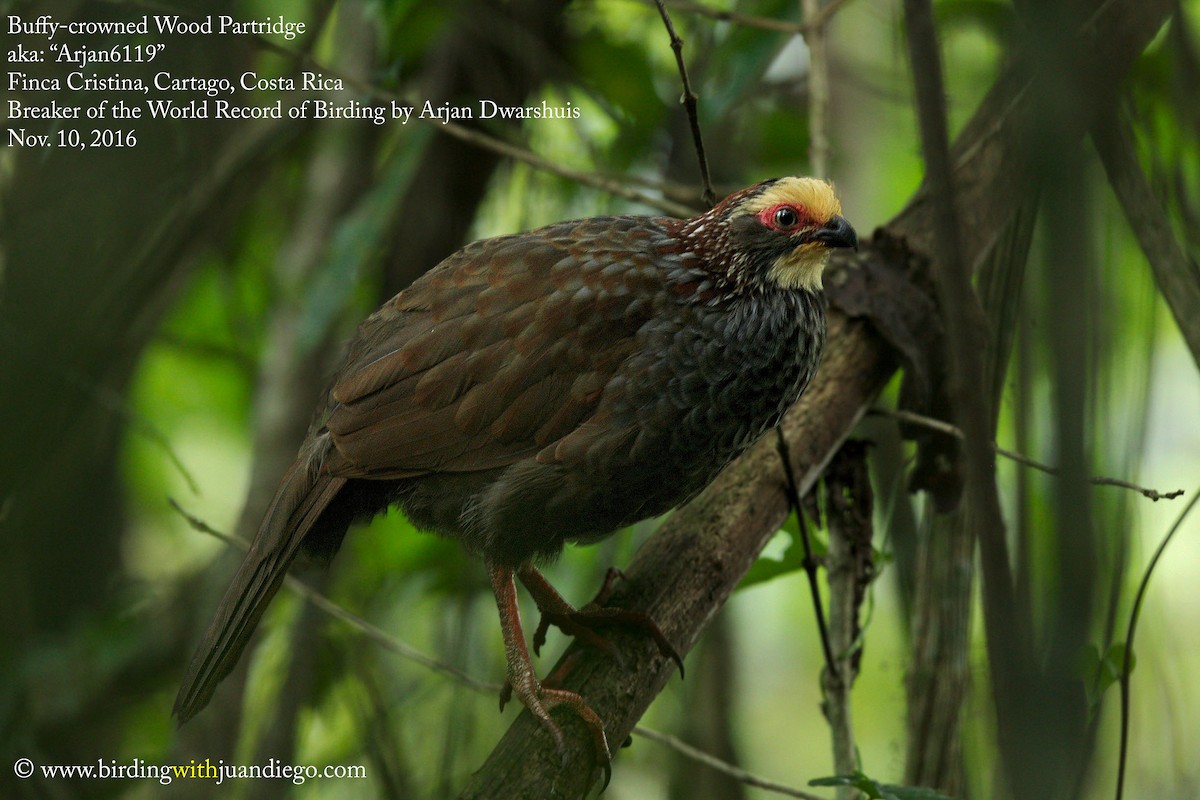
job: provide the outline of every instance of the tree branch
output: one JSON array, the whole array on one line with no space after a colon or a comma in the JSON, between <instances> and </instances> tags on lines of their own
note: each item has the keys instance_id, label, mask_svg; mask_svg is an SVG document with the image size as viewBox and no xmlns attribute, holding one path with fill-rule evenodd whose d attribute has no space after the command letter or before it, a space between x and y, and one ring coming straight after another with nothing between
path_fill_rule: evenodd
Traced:
<instances>
[{"instance_id":1,"label":"tree branch","mask_svg":"<svg viewBox=\"0 0 1200 800\"><path fill-rule=\"evenodd\" d=\"M873 533L873 495L867 467L867 442L852 440L842 446L826 471L823 485L829 538L826 567L829 590L829 631L836 662L822 674L822 709L830 725L833 747L834 771L836 775L850 775L859 768L858 748L855 742L851 700L851 690L859 671L863 649L863 633L859 615L875 572L872 547ZM860 795L852 786L840 786L836 789L838 800L853 800Z\"/></svg>"}]
</instances>

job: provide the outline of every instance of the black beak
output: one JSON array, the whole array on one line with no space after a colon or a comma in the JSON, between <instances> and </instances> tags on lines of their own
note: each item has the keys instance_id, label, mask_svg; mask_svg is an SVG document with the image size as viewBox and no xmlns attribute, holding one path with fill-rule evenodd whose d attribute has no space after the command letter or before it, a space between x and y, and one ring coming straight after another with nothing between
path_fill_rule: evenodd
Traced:
<instances>
[{"instance_id":1,"label":"black beak","mask_svg":"<svg viewBox=\"0 0 1200 800\"><path fill-rule=\"evenodd\" d=\"M823 242L828 248L851 248L858 249L858 238L855 231L845 218L839 215L834 215L824 227L816 231L812 237L815 241Z\"/></svg>"}]
</instances>

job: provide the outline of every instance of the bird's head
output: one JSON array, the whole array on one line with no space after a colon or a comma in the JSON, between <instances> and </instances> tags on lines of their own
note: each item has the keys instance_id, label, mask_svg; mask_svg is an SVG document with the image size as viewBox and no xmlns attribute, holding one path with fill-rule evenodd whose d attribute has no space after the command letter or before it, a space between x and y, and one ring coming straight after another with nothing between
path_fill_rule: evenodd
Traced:
<instances>
[{"instance_id":1,"label":"bird's head","mask_svg":"<svg viewBox=\"0 0 1200 800\"><path fill-rule=\"evenodd\" d=\"M681 234L695 243L693 249L704 254L711 263L720 265L736 283L746 286L776 286L787 289L821 290L822 273L833 248L857 248L857 234L841 214L841 206L830 184L822 180L805 177L784 177L763 182L732 194L708 212L685 222Z\"/></svg>"}]
</instances>

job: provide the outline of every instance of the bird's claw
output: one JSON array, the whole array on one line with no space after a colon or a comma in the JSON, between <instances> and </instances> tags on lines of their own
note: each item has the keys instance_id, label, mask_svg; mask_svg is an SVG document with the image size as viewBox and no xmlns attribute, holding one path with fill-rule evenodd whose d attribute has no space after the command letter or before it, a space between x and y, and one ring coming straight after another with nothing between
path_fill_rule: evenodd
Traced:
<instances>
[{"instance_id":1,"label":"bird's claw","mask_svg":"<svg viewBox=\"0 0 1200 800\"><path fill-rule=\"evenodd\" d=\"M562 687L567 676L581 657L581 653L576 651L567 654L557 668L539 682L542 687L558 689ZM507 703L513 698L513 686L511 680L506 680L500 692L500 710L502 711Z\"/></svg>"},{"instance_id":2,"label":"bird's claw","mask_svg":"<svg viewBox=\"0 0 1200 800\"><path fill-rule=\"evenodd\" d=\"M606 773L604 783L606 787L611 776L611 754L601 718L578 693L563 689L549 687L530 674L511 676L501 691L501 708L515 694L551 735L564 767L569 762L565 736L561 728L551 717L550 712L555 708L562 706L574 712L588 728L592 736L597 765ZM562 677L559 670L547 679Z\"/></svg>"},{"instance_id":3,"label":"bird's claw","mask_svg":"<svg viewBox=\"0 0 1200 800\"><path fill-rule=\"evenodd\" d=\"M638 629L653 639L661 655L675 662L682 678L684 674L683 659L652 617L642 612L605 607L617 580L624 578L624 574L613 566L607 572L604 580L595 597L583 607L575 609L555 595L554 602L545 602L535 594L542 616L532 639L534 654L540 654L540 649L545 643L548 629L552 625L586 644L604 651L620 663L624 661L621 651L608 639L595 630L601 627L623 627Z\"/></svg>"}]
</instances>

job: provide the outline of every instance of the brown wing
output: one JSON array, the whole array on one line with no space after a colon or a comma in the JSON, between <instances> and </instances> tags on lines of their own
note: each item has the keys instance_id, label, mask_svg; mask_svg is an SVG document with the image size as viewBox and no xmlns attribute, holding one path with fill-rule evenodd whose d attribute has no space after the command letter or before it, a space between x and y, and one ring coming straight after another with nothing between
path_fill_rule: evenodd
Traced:
<instances>
[{"instance_id":1,"label":"brown wing","mask_svg":"<svg viewBox=\"0 0 1200 800\"><path fill-rule=\"evenodd\" d=\"M328 471L342 477L398 478L438 471L475 471L504 466L539 453L569 435L592 416L607 385L636 346L636 333L651 315L656 298L662 300L665 276L655 263L654 251L670 245L661 222L650 218L616 217L564 223L530 233L477 242L452 256L365 321L331 393L333 405L326 423L336 450L327 462Z\"/></svg>"}]
</instances>

